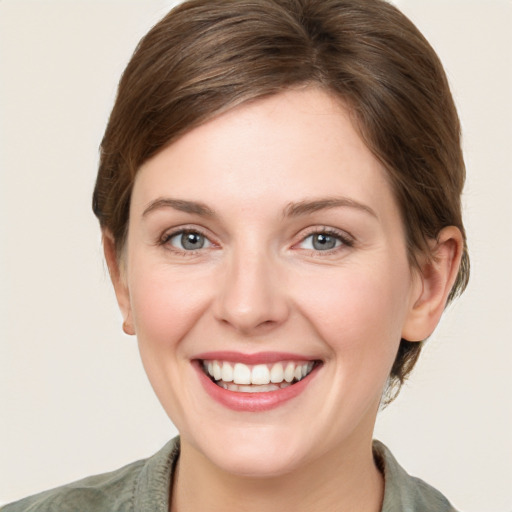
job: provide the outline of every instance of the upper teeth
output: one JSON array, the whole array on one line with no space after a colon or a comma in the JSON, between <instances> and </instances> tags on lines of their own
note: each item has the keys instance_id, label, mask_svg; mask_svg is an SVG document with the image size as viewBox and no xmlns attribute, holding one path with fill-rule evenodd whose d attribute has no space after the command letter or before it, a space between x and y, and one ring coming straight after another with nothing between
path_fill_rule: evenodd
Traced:
<instances>
[{"instance_id":1,"label":"upper teeth","mask_svg":"<svg viewBox=\"0 0 512 512\"><path fill-rule=\"evenodd\" d=\"M270 364L247 365L239 362L235 363L213 360L215 361L204 361L203 366L206 372L217 381L232 382L235 384L246 385L254 384L257 385L263 385L271 383L279 384L285 382L290 383L294 380L300 380L310 373L313 367L313 362L302 363L294 362L281 362Z\"/></svg>"}]
</instances>

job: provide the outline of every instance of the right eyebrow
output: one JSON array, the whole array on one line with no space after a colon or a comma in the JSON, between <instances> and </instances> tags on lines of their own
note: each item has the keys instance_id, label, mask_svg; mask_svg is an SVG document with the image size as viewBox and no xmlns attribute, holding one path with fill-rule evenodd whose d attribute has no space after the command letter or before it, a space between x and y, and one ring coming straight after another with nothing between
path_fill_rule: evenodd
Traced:
<instances>
[{"instance_id":1,"label":"right eyebrow","mask_svg":"<svg viewBox=\"0 0 512 512\"><path fill-rule=\"evenodd\" d=\"M215 212L203 203L179 199L169 198L158 198L158 199L151 201L145 208L142 214L143 217L149 214L149 213L158 209L166 208L170 208L187 213L196 214L202 216L212 217L215 216Z\"/></svg>"}]
</instances>

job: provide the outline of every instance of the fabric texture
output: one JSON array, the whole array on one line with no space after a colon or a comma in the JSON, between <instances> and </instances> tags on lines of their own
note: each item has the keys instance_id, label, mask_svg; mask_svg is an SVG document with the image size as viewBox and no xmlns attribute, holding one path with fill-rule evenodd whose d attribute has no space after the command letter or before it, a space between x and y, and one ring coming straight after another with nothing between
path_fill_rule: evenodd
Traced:
<instances>
[{"instance_id":1,"label":"fabric texture","mask_svg":"<svg viewBox=\"0 0 512 512\"><path fill-rule=\"evenodd\" d=\"M132 463L116 471L86 478L70 484L29 497L2 507L0 512L168 512L172 477L179 454L179 437L176 437L150 458ZM385 493L381 512L456 512L447 499L439 492L421 480L408 475L385 446L378 441L374 441L373 448L375 460L385 479Z\"/></svg>"}]
</instances>

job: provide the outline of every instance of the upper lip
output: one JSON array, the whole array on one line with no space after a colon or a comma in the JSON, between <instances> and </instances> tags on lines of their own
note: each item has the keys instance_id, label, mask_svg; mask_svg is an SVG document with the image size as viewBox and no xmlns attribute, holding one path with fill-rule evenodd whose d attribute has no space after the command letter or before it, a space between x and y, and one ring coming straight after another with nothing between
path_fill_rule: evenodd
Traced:
<instances>
[{"instance_id":1,"label":"upper lip","mask_svg":"<svg viewBox=\"0 0 512 512\"><path fill-rule=\"evenodd\" d=\"M246 353L231 351L211 351L198 354L191 359L198 360L217 360L237 363L235 362L243 363L247 365L251 365L275 363L283 361L315 361L320 359L318 358L296 353L282 352L275 352L265 351L267 352Z\"/></svg>"}]
</instances>

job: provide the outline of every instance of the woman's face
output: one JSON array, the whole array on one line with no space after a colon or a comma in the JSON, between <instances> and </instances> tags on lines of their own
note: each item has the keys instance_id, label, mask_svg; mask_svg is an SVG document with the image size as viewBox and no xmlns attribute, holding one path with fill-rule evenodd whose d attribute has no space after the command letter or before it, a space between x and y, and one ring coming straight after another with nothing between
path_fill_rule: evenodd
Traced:
<instances>
[{"instance_id":1,"label":"woman's face","mask_svg":"<svg viewBox=\"0 0 512 512\"><path fill-rule=\"evenodd\" d=\"M342 105L317 88L289 91L239 107L195 129L156 155L139 170L133 190L127 245L123 263L123 281L116 288L124 314L136 332L145 369L162 404L180 432L184 449L224 470L245 475L269 476L287 473L302 464L340 453L351 453L369 445L380 398L403 332L422 285L409 266L402 222L383 167L363 144Z\"/></svg>"}]
</instances>

